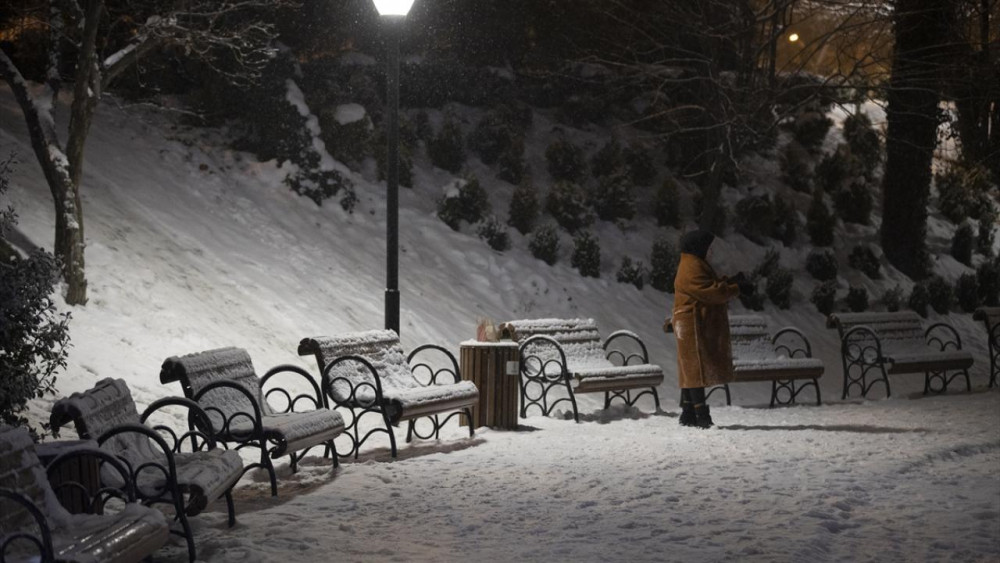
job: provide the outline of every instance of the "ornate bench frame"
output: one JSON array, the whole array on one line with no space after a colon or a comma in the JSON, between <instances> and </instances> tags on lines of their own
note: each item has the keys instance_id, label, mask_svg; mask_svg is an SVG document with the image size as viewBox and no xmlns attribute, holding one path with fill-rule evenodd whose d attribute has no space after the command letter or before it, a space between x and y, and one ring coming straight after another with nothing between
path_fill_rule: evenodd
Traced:
<instances>
[{"instance_id":1,"label":"ornate bench frame","mask_svg":"<svg viewBox=\"0 0 1000 563\"><path fill-rule=\"evenodd\" d=\"M998 378L1000 378L1000 307L980 307L974 312L973 319L984 321L990 364L990 377L988 387L992 388L999 385Z\"/></svg>"}]
</instances>

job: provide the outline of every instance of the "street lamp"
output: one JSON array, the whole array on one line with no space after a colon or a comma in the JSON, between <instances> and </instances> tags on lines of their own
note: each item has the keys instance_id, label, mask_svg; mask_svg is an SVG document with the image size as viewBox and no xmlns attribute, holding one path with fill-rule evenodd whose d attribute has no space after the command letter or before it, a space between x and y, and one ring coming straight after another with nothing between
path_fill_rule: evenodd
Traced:
<instances>
[{"instance_id":1,"label":"street lamp","mask_svg":"<svg viewBox=\"0 0 1000 563\"><path fill-rule=\"evenodd\" d=\"M393 330L398 334L400 330L400 303L398 265L398 184L399 172L398 168L399 90L399 34L402 22L412 6L414 0L373 0L377 10L385 23L388 37L387 86L388 123L387 138L388 147L387 162L387 283L385 291L385 328Z\"/></svg>"}]
</instances>

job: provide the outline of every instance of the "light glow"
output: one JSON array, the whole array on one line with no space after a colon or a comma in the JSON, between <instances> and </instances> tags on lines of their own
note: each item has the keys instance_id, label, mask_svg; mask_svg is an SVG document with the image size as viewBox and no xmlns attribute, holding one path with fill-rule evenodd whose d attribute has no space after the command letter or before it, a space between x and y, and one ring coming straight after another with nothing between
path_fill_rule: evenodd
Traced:
<instances>
[{"instance_id":1,"label":"light glow","mask_svg":"<svg viewBox=\"0 0 1000 563\"><path fill-rule=\"evenodd\" d=\"M373 0L377 10L381 16L406 16L412 7L414 0Z\"/></svg>"},{"instance_id":2,"label":"light glow","mask_svg":"<svg viewBox=\"0 0 1000 563\"><path fill-rule=\"evenodd\" d=\"M793 42L793 43L798 41L800 37L797 33L791 33L788 38L789 42Z\"/></svg>"}]
</instances>

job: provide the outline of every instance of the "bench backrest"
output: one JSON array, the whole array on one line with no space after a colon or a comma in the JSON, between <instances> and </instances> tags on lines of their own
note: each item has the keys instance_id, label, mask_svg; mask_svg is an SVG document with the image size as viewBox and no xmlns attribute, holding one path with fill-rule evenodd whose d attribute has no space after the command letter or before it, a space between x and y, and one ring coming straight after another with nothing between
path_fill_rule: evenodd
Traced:
<instances>
[{"instance_id":1,"label":"bench backrest","mask_svg":"<svg viewBox=\"0 0 1000 563\"><path fill-rule=\"evenodd\" d=\"M991 331L1000 321L1000 307L981 307L976 309L974 316L975 320L980 320L984 322L988 331Z\"/></svg>"},{"instance_id":2,"label":"bench backrest","mask_svg":"<svg viewBox=\"0 0 1000 563\"><path fill-rule=\"evenodd\" d=\"M263 398L260 388L259 380L247 351L240 348L228 347L180 356L168 357L161 366L160 381L165 384L177 381L181 383L186 397L192 398L204 388L215 381L228 381L237 383L247 390L261 408L263 415L270 415L274 412ZM227 422L248 422L244 417L232 418L238 413L253 414L252 406L244 395L233 389L220 388L207 392L198 402L210 417L214 429L227 428Z\"/></svg>"},{"instance_id":3,"label":"bench backrest","mask_svg":"<svg viewBox=\"0 0 1000 563\"><path fill-rule=\"evenodd\" d=\"M91 389L73 394L57 401L53 406L49 424L54 428L59 428L70 422L74 423L78 436L82 439L98 439L107 431L123 424L140 424L140 419L135 402L125 381L121 379L106 378L97 382ZM101 445L133 463L153 460L163 457L151 445L148 440L134 433L125 433L114 437Z\"/></svg>"},{"instance_id":4,"label":"bench backrest","mask_svg":"<svg viewBox=\"0 0 1000 563\"><path fill-rule=\"evenodd\" d=\"M353 355L362 357L370 363L378 373L383 389L407 389L421 386L413 374L397 334L391 330L372 330L359 332L346 333L335 336L306 338L300 342L298 353L303 356L310 355L315 356L319 369L324 372L329 364L340 357ZM373 382L370 372L360 362L346 361L338 364L326 375L334 380L332 392L336 401L341 402L349 400L352 387ZM347 381L337 381L340 377Z\"/></svg>"},{"instance_id":5,"label":"bench backrest","mask_svg":"<svg viewBox=\"0 0 1000 563\"><path fill-rule=\"evenodd\" d=\"M768 323L765 317L757 315L730 315L729 319L731 346L734 360L749 361L776 358L771 336L768 330Z\"/></svg>"},{"instance_id":6,"label":"bench backrest","mask_svg":"<svg viewBox=\"0 0 1000 563\"><path fill-rule=\"evenodd\" d=\"M42 513L49 522L66 521L70 515L59 502L50 486L43 466L37 455L34 443L26 429L0 425L0 488L12 489L27 497ZM21 505L3 498L0 513L0 529L4 535L28 526L35 521Z\"/></svg>"},{"instance_id":7,"label":"bench backrest","mask_svg":"<svg viewBox=\"0 0 1000 563\"><path fill-rule=\"evenodd\" d=\"M842 339L853 327L866 326L875 331L878 336L883 351L901 351L927 347L921 318L916 312L908 311L907 312L843 313L835 313L828 316L827 327L832 328L837 328ZM865 339L860 334L857 339Z\"/></svg>"},{"instance_id":8,"label":"bench backrest","mask_svg":"<svg viewBox=\"0 0 1000 563\"><path fill-rule=\"evenodd\" d=\"M516 341L522 342L535 335L542 335L550 337L557 341L565 354L569 370L589 368L606 368L612 365L607 359L603 344L596 322L592 319L551 319L513 320L501 325L501 335L509 337ZM539 357L544 361L555 359L556 352L550 347L538 346L536 351L526 350L528 354L554 357Z\"/></svg>"}]
</instances>

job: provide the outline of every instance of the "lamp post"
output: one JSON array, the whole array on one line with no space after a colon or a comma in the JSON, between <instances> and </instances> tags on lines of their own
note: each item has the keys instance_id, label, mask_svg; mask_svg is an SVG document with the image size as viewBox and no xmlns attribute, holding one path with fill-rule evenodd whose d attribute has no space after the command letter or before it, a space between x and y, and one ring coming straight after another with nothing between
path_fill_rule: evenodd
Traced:
<instances>
[{"instance_id":1,"label":"lamp post","mask_svg":"<svg viewBox=\"0 0 1000 563\"><path fill-rule=\"evenodd\" d=\"M374 0L374 4L384 22L388 37L387 84L387 101L388 109L387 132L387 277L385 293L385 328L393 330L398 334L400 329L400 303L398 265L398 184L399 175L398 162L399 141L398 137L399 119L399 34L402 23L415 0Z\"/></svg>"}]
</instances>

